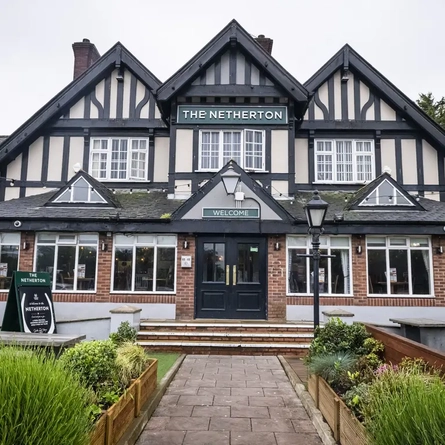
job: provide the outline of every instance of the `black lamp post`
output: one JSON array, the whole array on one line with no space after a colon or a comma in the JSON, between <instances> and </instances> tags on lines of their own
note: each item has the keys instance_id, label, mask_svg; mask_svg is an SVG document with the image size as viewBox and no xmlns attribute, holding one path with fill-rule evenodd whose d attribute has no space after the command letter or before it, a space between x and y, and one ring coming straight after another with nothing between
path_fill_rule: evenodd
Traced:
<instances>
[{"instance_id":1,"label":"black lamp post","mask_svg":"<svg viewBox=\"0 0 445 445\"><path fill-rule=\"evenodd\" d=\"M320 243L320 236L323 231L323 224L329 204L321 199L318 191L314 191L313 197L304 207L309 227L309 232L312 236L312 248L313 270L313 276L314 284L313 282L314 305L314 330L319 324L319 272L320 250L319 251Z\"/></svg>"}]
</instances>

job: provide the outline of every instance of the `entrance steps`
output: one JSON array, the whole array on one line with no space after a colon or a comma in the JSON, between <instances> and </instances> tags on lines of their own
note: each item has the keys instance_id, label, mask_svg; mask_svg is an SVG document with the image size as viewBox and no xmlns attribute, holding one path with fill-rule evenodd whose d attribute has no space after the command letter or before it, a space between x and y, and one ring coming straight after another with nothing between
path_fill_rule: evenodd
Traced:
<instances>
[{"instance_id":1,"label":"entrance steps","mask_svg":"<svg viewBox=\"0 0 445 445\"><path fill-rule=\"evenodd\" d=\"M140 325L140 330L138 334L138 344L151 351L179 352L193 354L259 355L291 354L295 356L305 356L310 343L313 338L313 324L308 322L280 323L272 323L265 321L239 321L203 320L197 321L143 320Z\"/></svg>"}]
</instances>

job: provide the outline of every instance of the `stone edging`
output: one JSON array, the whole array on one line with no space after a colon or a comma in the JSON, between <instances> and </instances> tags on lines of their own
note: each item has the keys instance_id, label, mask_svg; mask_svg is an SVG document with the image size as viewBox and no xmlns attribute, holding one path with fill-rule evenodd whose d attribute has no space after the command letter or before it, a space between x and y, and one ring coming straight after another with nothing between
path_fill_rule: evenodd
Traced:
<instances>
[{"instance_id":1,"label":"stone edging","mask_svg":"<svg viewBox=\"0 0 445 445\"><path fill-rule=\"evenodd\" d=\"M133 420L132 424L124 435L119 441L117 445L134 445L150 419L153 413L156 409L160 401L180 367L186 355L182 354L177 359L173 365L159 383L155 391L142 408L140 416Z\"/></svg>"},{"instance_id":2,"label":"stone edging","mask_svg":"<svg viewBox=\"0 0 445 445\"><path fill-rule=\"evenodd\" d=\"M333 437L330 429L326 422L325 422L321 413L315 406L313 399L306 390L305 386L299 382L300 380L297 375L283 356L279 355L278 358L294 389L302 402L303 405L324 445L336 445L336 442Z\"/></svg>"}]
</instances>

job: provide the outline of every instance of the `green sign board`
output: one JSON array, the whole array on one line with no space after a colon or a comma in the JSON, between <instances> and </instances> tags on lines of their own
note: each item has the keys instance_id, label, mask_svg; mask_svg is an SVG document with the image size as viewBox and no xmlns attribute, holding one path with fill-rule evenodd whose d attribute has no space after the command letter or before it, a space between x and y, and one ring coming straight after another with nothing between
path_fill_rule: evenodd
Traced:
<instances>
[{"instance_id":1,"label":"green sign board","mask_svg":"<svg viewBox=\"0 0 445 445\"><path fill-rule=\"evenodd\" d=\"M219 218L240 219L255 218L259 218L259 208L203 208L202 210L203 218Z\"/></svg>"},{"instance_id":2,"label":"green sign board","mask_svg":"<svg viewBox=\"0 0 445 445\"><path fill-rule=\"evenodd\" d=\"M52 299L50 277L48 273L22 272L14 272L7 300L2 326L2 331L37 333L46 333L51 334L56 332L56 327L54 309Z\"/></svg>"},{"instance_id":3,"label":"green sign board","mask_svg":"<svg viewBox=\"0 0 445 445\"><path fill-rule=\"evenodd\" d=\"M287 110L287 106L235 106L191 105L179 105L178 109L177 124L222 124L247 125L251 124L258 125L284 125L288 123Z\"/></svg>"}]
</instances>

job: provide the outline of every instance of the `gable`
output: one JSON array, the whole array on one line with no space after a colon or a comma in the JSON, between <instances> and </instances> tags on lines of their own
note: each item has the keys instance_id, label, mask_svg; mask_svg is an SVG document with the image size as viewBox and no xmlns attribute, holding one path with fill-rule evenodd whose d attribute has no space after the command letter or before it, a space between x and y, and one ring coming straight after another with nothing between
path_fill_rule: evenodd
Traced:
<instances>
[{"instance_id":1,"label":"gable","mask_svg":"<svg viewBox=\"0 0 445 445\"><path fill-rule=\"evenodd\" d=\"M113 70L102 79L86 94L82 97L72 106L68 110L60 119L114 119L118 118L127 119L159 119L161 116L151 89L128 68L123 68Z\"/></svg>"}]
</instances>

